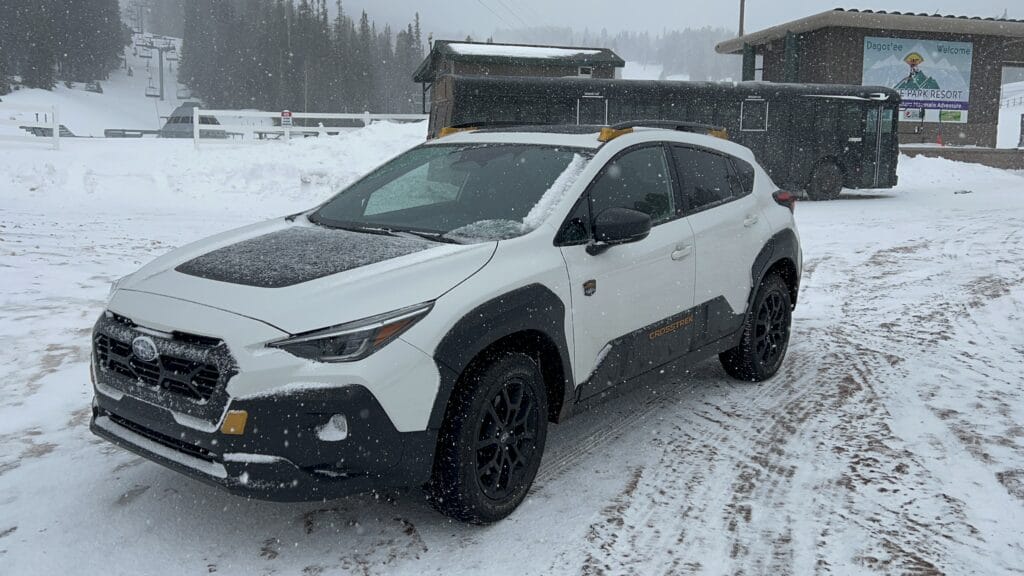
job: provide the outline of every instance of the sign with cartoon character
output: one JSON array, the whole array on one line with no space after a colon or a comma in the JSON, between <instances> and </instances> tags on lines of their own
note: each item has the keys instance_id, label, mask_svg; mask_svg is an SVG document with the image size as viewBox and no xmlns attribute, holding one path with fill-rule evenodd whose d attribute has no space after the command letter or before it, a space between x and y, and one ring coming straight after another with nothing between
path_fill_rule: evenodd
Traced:
<instances>
[{"instance_id":1,"label":"sign with cartoon character","mask_svg":"<svg viewBox=\"0 0 1024 576\"><path fill-rule=\"evenodd\" d=\"M973 47L972 43L873 37L866 37L864 45L863 72L862 85L878 85L891 87L900 92L902 99L902 120L950 123L966 123L968 118Z\"/></svg>"}]
</instances>

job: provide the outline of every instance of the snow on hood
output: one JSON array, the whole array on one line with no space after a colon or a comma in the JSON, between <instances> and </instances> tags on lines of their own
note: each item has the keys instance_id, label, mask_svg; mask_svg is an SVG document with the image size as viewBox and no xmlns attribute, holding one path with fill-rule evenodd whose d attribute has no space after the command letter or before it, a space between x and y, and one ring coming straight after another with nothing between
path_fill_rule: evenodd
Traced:
<instances>
[{"instance_id":1,"label":"snow on hood","mask_svg":"<svg viewBox=\"0 0 1024 576\"><path fill-rule=\"evenodd\" d=\"M378 235L318 227L290 227L215 250L184 263L176 268L181 273L217 281L267 288L286 287L435 247L437 243L422 239Z\"/></svg>"},{"instance_id":2,"label":"snow on hood","mask_svg":"<svg viewBox=\"0 0 1024 576\"><path fill-rule=\"evenodd\" d=\"M292 334L357 320L437 298L480 270L492 257L497 243L465 245L441 244L424 240L314 228L301 218L294 224L281 219L232 231L170 252L119 282L119 289L152 293L201 304L256 319ZM279 254L260 253L268 247L284 250ZM248 257L253 258L248 269L245 264ZM341 251L330 255L331 248Z\"/></svg>"}]
</instances>

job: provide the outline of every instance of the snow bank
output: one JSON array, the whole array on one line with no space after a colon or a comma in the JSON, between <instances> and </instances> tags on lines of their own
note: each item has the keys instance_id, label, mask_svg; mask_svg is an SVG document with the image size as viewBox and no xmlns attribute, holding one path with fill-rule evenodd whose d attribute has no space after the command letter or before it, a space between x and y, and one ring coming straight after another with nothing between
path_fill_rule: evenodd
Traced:
<instances>
[{"instance_id":1,"label":"snow bank","mask_svg":"<svg viewBox=\"0 0 1024 576\"><path fill-rule=\"evenodd\" d=\"M360 176L399 153L424 141L426 129L425 123L407 124L376 123L366 128L329 137L256 144L204 143L198 151L189 140L141 139L64 140L61 151L49 151L11 144L0 144L0 201L6 207L37 206L44 201L81 211L108 210L115 206L125 211L179 210L186 204L201 203L233 213L274 213L294 211L315 206Z\"/></svg>"},{"instance_id":2,"label":"snow bank","mask_svg":"<svg viewBox=\"0 0 1024 576\"><path fill-rule=\"evenodd\" d=\"M894 192L904 192L912 189L924 191L930 190L934 193L947 190L960 191L964 189L978 191L979 184L991 189L1006 186L1020 186L1021 181L1020 177L1010 172L978 164L951 161L945 159L920 156L912 157L900 155L897 171L899 183Z\"/></svg>"}]
</instances>

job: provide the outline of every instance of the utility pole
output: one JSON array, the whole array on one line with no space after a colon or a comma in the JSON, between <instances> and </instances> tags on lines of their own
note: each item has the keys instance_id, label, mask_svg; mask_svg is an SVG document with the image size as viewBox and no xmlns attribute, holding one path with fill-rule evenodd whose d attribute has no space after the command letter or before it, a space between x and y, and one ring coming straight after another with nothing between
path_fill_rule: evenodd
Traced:
<instances>
[{"instance_id":1,"label":"utility pole","mask_svg":"<svg viewBox=\"0 0 1024 576\"><path fill-rule=\"evenodd\" d=\"M744 35L745 7L745 0L740 0L739 26L738 36L742 37Z\"/></svg>"}]
</instances>

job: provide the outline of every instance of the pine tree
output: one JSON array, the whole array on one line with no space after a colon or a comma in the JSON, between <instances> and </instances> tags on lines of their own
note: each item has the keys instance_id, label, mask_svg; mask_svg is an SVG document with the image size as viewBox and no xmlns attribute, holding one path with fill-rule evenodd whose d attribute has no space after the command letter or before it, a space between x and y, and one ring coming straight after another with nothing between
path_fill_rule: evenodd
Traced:
<instances>
[{"instance_id":1,"label":"pine tree","mask_svg":"<svg viewBox=\"0 0 1024 576\"><path fill-rule=\"evenodd\" d=\"M23 85L32 88L42 88L48 90L52 89L56 83L55 65L56 61L56 52L52 34L50 30L53 20L53 14L52 5L47 1L41 0L37 2L30 2L24 9L24 19L18 24L24 27L23 36L25 43L23 47L25 55L20 72Z\"/></svg>"},{"instance_id":2,"label":"pine tree","mask_svg":"<svg viewBox=\"0 0 1024 576\"><path fill-rule=\"evenodd\" d=\"M418 39L418 18L396 34L387 25L380 33L367 13L363 11L357 23L347 15L340 0L335 0L337 13L332 22L328 14L327 0L186 0L183 8L184 36L179 78L210 107L254 107L267 110L301 110L332 112L405 112L418 110L418 89L411 81L410 75L422 58L422 48Z\"/></svg>"},{"instance_id":3,"label":"pine tree","mask_svg":"<svg viewBox=\"0 0 1024 576\"><path fill-rule=\"evenodd\" d=\"M2 18L0 21L0 96L10 93L9 71L10 67L9 61L10 55L11 32L10 29L13 18Z\"/></svg>"}]
</instances>

